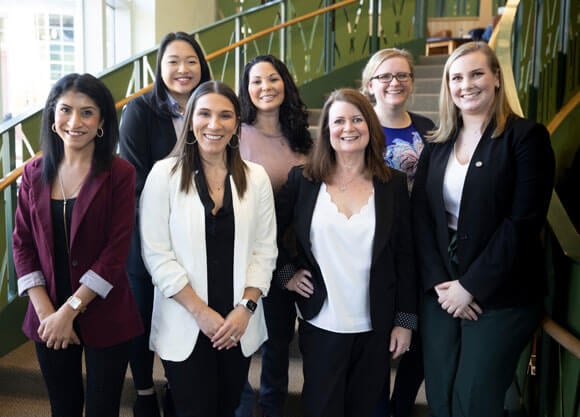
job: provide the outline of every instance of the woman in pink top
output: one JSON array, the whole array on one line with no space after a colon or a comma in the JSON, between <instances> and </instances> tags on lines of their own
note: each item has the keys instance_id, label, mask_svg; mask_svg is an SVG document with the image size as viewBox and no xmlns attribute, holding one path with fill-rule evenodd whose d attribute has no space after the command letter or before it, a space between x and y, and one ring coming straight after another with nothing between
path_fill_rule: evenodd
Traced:
<instances>
[{"instance_id":1,"label":"woman in pink top","mask_svg":"<svg viewBox=\"0 0 580 417\"><path fill-rule=\"evenodd\" d=\"M289 170L294 166L304 164L306 155L314 144L308 130L307 111L292 77L284 63L272 55L264 55L256 57L246 64L240 86L239 96L242 107L242 126L240 138L240 150L243 158L260 164L267 170L275 194L286 181ZM263 299L269 338L262 347L262 368L260 386L260 406L265 416L281 417L288 388L289 345L294 334L296 314L293 300L285 289L274 284L276 282L286 282L292 277L292 273L287 279L275 279L268 296ZM236 414L237 417L251 416L253 395L248 384L243 396L241 405ZM275 270L274 275L283 275L285 271Z\"/></svg>"}]
</instances>

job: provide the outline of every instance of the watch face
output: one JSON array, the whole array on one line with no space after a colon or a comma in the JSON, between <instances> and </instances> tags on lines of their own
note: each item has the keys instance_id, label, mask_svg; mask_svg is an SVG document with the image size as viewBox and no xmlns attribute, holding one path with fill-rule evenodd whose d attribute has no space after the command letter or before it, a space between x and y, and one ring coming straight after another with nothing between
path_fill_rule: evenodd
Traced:
<instances>
[{"instance_id":1,"label":"watch face","mask_svg":"<svg viewBox=\"0 0 580 417\"><path fill-rule=\"evenodd\" d=\"M247 300L246 307L252 312L256 311L257 305L253 300Z\"/></svg>"},{"instance_id":2,"label":"watch face","mask_svg":"<svg viewBox=\"0 0 580 417\"><path fill-rule=\"evenodd\" d=\"M79 309L80 306L82 302L78 297L76 297L73 296L69 298L68 302L71 307L75 310Z\"/></svg>"}]
</instances>

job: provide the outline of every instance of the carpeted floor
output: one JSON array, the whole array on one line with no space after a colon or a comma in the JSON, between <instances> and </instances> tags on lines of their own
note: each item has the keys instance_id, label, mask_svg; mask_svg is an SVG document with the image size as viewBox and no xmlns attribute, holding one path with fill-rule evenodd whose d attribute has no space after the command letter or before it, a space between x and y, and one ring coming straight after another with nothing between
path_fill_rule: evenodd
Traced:
<instances>
[{"instance_id":1,"label":"carpeted floor","mask_svg":"<svg viewBox=\"0 0 580 417\"><path fill-rule=\"evenodd\" d=\"M50 417L50 408L42 378L39 370L33 344L28 342L4 357L0 357L0 417ZM297 357L292 357L290 368L290 384L289 389L290 395L286 405L286 417L300 417L299 398L303 382L301 370L301 360ZM132 417L132 405L135 395L129 370L128 373L122 401L121 417ZM259 383L260 363L259 356L257 355L252 359L249 378L252 386L257 387ZM421 387L415 409L414 417L428 416L423 387ZM159 393L164 380L161 363L156 359L154 375Z\"/></svg>"}]
</instances>

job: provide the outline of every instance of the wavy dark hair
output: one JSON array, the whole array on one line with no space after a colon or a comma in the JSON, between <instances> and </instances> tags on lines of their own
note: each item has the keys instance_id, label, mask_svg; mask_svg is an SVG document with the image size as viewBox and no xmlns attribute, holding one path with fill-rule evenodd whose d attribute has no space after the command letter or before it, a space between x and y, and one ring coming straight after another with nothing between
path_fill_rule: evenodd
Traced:
<instances>
[{"instance_id":1,"label":"wavy dark hair","mask_svg":"<svg viewBox=\"0 0 580 417\"><path fill-rule=\"evenodd\" d=\"M239 142L240 120L240 104L238 98L235 93L230 87L223 83L218 81L208 81L199 85L188 101L184 116L185 124L174 148L169 156L178 158L171 172L173 174L179 171L181 175L180 188L181 191L187 193L192 189L192 179L196 170L203 170L199 154L198 144L192 126L193 114L195 110L198 100L205 95L213 93L221 95L227 99L232 103L237 123L236 134ZM226 146L226 163L228 170L232 176L238 192L238 196L242 198L247 188L247 181L246 174L247 166L242 159L238 146L234 147Z\"/></svg>"},{"instance_id":2,"label":"wavy dark hair","mask_svg":"<svg viewBox=\"0 0 580 417\"><path fill-rule=\"evenodd\" d=\"M93 100L100 111L103 132L103 136L94 140L95 145L91 165L91 176L95 176L110 168L115 155L119 139L118 119L114 100L110 91L102 81L90 74L71 73L58 80L50 90L42 115L40 135L41 147L43 154L43 164L42 177L45 182L52 183L58 172L58 168L64 156L64 144L59 135L51 130L55 120L55 109L58 99L67 92L72 91L84 94Z\"/></svg>"},{"instance_id":3,"label":"wavy dark hair","mask_svg":"<svg viewBox=\"0 0 580 417\"><path fill-rule=\"evenodd\" d=\"M389 181L392 175L391 169L384 163L385 137L379 119L370 102L360 91L350 88L342 88L331 93L323 107L318 128L318 137L315 143L313 152L309 155L303 171L306 178L317 181L328 181L336 169L336 151L331 147L329 121L329 111L334 102L345 102L354 105L360 112L367 124L369 132L369 142L365 150L365 169L368 176L376 178L380 181L385 183Z\"/></svg>"},{"instance_id":4,"label":"wavy dark hair","mask_svg":"<svg viewBox=\"0 0 580 417\"><path fill-rule=\"evenodd\" d=\"M306 154L312 149L313 141L308 128L308 114L306 106L300 97L298 89L288 69L284 63L273 55L261 55L254 58L245 65L239 89L239 97L242 108L242 122L251 125L255 123L258 110L252 101L249 94L249 75L253 66L261 62L268 62L273 66L283 80L284 86L284 99L280 107L279 114L279 121L284 135L288 142L291 149L295 152Z\"/></svg>"},{"instance_id":5,"label":"wavy dark hair","mask_svg":"<svg viewBox=\"0 0 580 417\"><path fill-rule=\"evenodd\" d=\"M170 118L172 114L168 100L168 88L162 78L162 74L161 63L166 50L169 44L174 41L179 40L189 43L195 51L199 59L201 70L201 76L199 84L191 91L193 92L202 83L211 79L211 75L209 66L200 45L195 39L194 35L190 35L184 32L171 32L165 35L160 44L158 49L156 63L155 78L151 100L154 108L160 115Z\"/></svg>"}]
</instances>

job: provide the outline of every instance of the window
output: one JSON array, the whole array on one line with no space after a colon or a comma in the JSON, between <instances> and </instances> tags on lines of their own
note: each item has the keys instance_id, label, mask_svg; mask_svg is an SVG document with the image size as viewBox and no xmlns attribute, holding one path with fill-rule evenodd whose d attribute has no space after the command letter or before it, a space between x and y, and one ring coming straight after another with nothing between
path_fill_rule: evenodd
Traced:
<instances>
[{"instance_id":1,"label":"window","mask_svg":"<svg viewBox=\"0 0 580 417\"><path fill-rule=\"evenodd\" d=\"M37 39L43 44L41 50L45 51L48 57L50 72L50 79L53 83L66 74L75 71L75 35L74 16L70 15L49 14L43 15L36 15L35 23L37 34Z\"/></svg>"}]
</instances>

